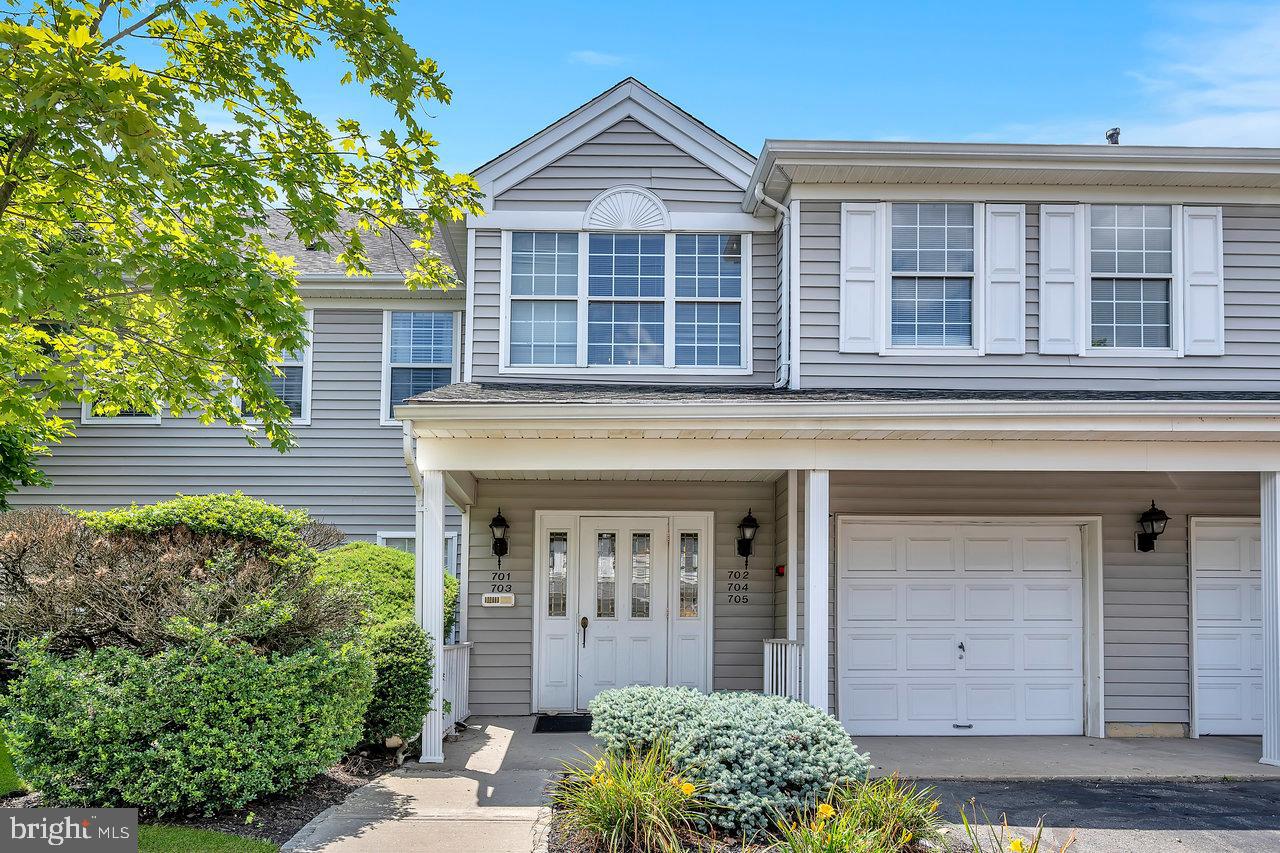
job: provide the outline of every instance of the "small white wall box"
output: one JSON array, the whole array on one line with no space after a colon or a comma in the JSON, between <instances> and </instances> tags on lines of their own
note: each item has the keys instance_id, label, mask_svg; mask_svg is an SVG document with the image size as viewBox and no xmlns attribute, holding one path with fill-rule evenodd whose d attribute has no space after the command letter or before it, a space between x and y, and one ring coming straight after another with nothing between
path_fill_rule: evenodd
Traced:
<instances>
[{"instance_id":1,"label":"small white wall box","mask_svg":"<svg viewBox=\"0 0 1280 853\"><path fill-rule=\"evenodd\" d=\"M484 593L482 600L482 607L514 607L515 603L515 597L514 593Z\"/></svg>"}]
</instances>

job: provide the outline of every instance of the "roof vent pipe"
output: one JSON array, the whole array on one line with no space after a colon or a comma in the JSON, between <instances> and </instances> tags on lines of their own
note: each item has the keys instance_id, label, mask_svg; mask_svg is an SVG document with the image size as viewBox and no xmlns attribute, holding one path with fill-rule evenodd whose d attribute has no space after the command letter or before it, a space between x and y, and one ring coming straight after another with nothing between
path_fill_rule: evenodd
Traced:
<instances>
[{"instance_id":1,"label":"roof vent pipe","mask_svg":"<svg viewBox=\"0 0 1280 853\"><path fill-rule=\"evenodd\" d=\"M1108 144L1117 145L1120 143L1120 127L1114 127L1106 131L1105 135Z\"/></svg>"}]
</instances>

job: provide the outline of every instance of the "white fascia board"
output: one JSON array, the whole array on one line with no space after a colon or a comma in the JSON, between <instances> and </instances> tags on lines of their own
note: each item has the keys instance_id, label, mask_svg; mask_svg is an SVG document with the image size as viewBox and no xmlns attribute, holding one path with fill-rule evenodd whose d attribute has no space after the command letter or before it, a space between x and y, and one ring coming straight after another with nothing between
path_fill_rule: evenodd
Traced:
<instances>
[{"instance_id":1,"label":"white fascia board","mask_svg":"<svg viewBox=\"0 0 1280 853\"><path fill-rule=\"evenodd\" d=\"M1008 184L942 183L930 184L900 183L884 184L846 183L826 184L796 183L789 186L788 197L810 201L917 201L921 200L977 202L992 201L1034 203L1123 203L1169 204L1276 203L1277 189L1226 187L1202 187L1059 184Z\"/></svg>"},{"instance_id":2,"label":"white fascia board","mask_svg":"<svg viewBox=\"0 0 1280 853\"><path fill-rule=\"evenodd\" d=\"M752 159L718 137L711 131L632 80L619 86L527 140L475 172L474 176L487 193L486 210L492 210L491 200L512 186L625 118L631 117L682 149L739 187L745 187L754 165Z\"/></svg>"},{"instance_id":3,"label":"white fascia board","mask_svg":"<svg viewBox=\"0 0 1280 853\"><path fill-rule=\"evenodd\" d=\"M584 216L582 211L546 210L494 211L482 216L468 215L468 226L473 230L538 230L579 231L583 229ZM742 212L675 211L669 213L672 231L698 232L703 231L771 232L775 229L772 216L758 217Z\"/></svg>"},{"instance_id":4,"label":"white fascia board","mask_svg":"<svg viewBox=\"0 0 1280 853\"><path fill-rule=\"evenodd\" d=\"M995 440L963 439L913 440L889 439L843 440L807 439L647 439L639 438L559 439L543 438L441 439L420 437L417 442L418 466L426 470L503 471L743 471L745 476L763 469L1012 471L1074 471L1161 472L1178 471L1251 472L1280 470L1280 442L1232 441Z\"/></svg>"}]
</instances>

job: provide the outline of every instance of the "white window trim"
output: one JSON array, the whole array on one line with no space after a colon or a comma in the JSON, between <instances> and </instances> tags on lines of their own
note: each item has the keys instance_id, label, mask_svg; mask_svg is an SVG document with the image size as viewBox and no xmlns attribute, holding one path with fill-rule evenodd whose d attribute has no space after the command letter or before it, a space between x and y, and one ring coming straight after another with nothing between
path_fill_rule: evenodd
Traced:
<instances>
[{"instance_id":1,"label":"white window trim","mask_svg":"<svg viewBox=\"0 0 1280 853\"><path fill-rule=\"evenodd\" d=\"M303 372L302 409L300 417L292 419L291 426L311 426L314 334L314 309L307 309L305 313L307 329L306 334L306 343L302 362ZM254 418L247 418L246 423L252 425L260 425L262 420ZM238 409L241 403L240 399L237 395L233 400L234 405ZM272 362L272 366L282 366L286 362Z\"/></svg>"},{"instance_id":2,"label":"white window trim","mask_svg":"<svg viewBox=\"0 0 1280 853\"><path fill-rule=\"evenodd\" d=\"M1182 261L1183 217L1183 204L1171 204L1172 272L1170 276L1170 348L1118 347L1095 347L1090 345L1092 324L1092 278L1131 279L1149 277L1164 279L1163 275L1145 276L1093 273L1091 259L1092 244L1091 209L1093 204L1084 204L1080 258L1083 280L1077 289L1078 329L1082 357L1103 358L1184 358L1183 321L1183 304L1185 297ZM1114 204L1140 204L1147 206L1147 202L1118 202Z\"/></svg>"},{"instance_id":3,"label":"white window trim","mask_svg":"<svg viewBox=\"0 0 1280 853\"><path fill-rule=\"evenodd\" d=\"M379 409L379 422L381 426L402 427L402 422L387 415L390 402L391 370L393 366L406 367L442 368L447 366L450 370L450 383L460 382L460 350L462 339L461 312L454 310L396 308L383 311L381 369ZM450 364L436 363L392 364L390 359L391 341L391 316L393 312L407 311L413 313L451 313L452 348Z\"/></svg>"},{"instance_id":4,"label":"white window trim","mask_svg":"<svg viewBox=\"0 0 1280 853\"><path fill-rule=\"evenodd\" d=\"M613 233L604 231L578 231L578 290L576 300L568 297L540 297L546 301L576 301L578 330L576 365L512 365L510 358L510 327L512 230L503 230L502 237L499 337L500 351L499 374L584 377L608 375L654 376L659 375L692 376L744 376L753 374L752 331L752 232L714 232L735 234L742 238L742 295L740 299L680 299L675 296L675 232L663 232L665 240L664 329L664 363L659 365L613 366L589 366L587 360L588 247L590 233ZM741 306L740 348L742 363L737 366L676 366L675 361L675 303L687 301L738 302ZM549 229L544 225L539 228L522 228L521 231L554 231L558 233L573 232L574 229Z\"/></svg>"},{"instance_id":5,"label":"white window trim","mask_svg":"<svg viewBox=\"0 0 1280 853\"><path fill-rule=\"evenodd\" d=\"M402 538L416 541L416 531L412 530L380 530L376 532L376 545L387 547L385 542L389 539L397 539Z\"/></svg>"},{"instance_id":6,"label":"white window trim","mask_svg":"<svg viewBox=\"0 0 1280 853\"><path fill-rule=\"evenodd\" d=\"M92 401L84 400L81 404L81 411L80 420L81 424L102 424L123 425L127 424L142 425L159 425L162 419L160 411L148 416L127 415L123 414L117 415L96 415L92 413Z\"/></svg>"},{"instance_id":7,"label":"white window trim","mask_svg":"<svg viewBox=\"0 0 1280 853\"><path fill-rule=\"evenodd\" d=\"M985 355L985 202L972 202L974 209L974 269L971 274L971 347L928 347L892 345L892 284L895 276L925 278L965 277L964 275L954 276L948 273L895 273L892 267L892 202L885 202L883 209L884 252L883 261L885 270L878 299L881 316L881 335L880 356L935 357L976 357ZM913 199L909 200L897 200L897 203L957 203L939 199Z\"/></svg>"}]
</instances>

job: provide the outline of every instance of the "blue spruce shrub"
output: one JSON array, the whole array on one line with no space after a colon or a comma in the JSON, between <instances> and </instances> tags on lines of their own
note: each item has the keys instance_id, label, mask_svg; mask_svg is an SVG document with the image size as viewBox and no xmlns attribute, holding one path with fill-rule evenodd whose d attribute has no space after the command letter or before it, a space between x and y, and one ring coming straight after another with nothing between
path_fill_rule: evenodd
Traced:
<instances>
[{"instance_id":1,"label":"blue spruce shrub","mask_svg":"<svg viewBox=\"0 0 1280 853\"><path fill-rule=\"evenodd\" d=\"M684 688L633 687L601 693L590 704L593 720L592 733L609 750L623 754L646 748L664 734L682 774L699 782L700 797L712 804L708 818L723 828L748 834L770 829L778 817L809 809L835 785L865 780L871 767L867 754L860 754L837 720L812 706L782 697L740 692L706 695Z\"/></svg>"},{"instance_id":2,"label":"blue spruce shrub","mask_svg":"<svg viewBox=\"0 0 1280 853\"><path fill-rule=\"evenodd\" d=\"M663 736L669 738L681 722L699 713L708 700L707 696L691 688L634 686L599 693L589 704L588 708L592 716L591 734L609 750L625 755L633 752L644 753Z\"/></svg>"}]
</instances>

